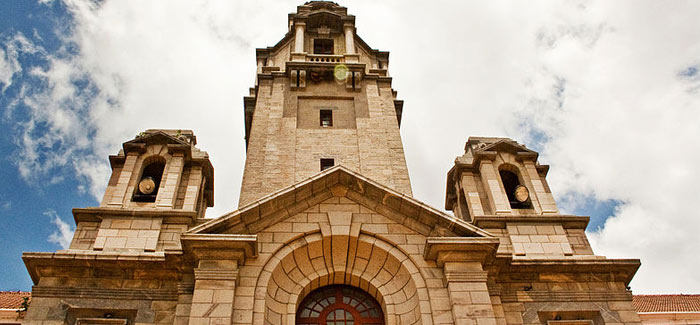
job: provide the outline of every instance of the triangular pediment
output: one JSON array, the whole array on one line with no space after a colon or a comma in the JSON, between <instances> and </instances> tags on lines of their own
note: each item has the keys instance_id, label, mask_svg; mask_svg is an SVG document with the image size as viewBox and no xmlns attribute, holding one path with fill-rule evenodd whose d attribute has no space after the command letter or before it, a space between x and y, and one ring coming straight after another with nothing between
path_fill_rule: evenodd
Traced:
<instances>
[{"instance_id":1,"label":"triangular pediment","mask_svg":"<svg viewBox=\"0 0 700 325\"><path fill-rule=\"evenodd\" d=\"M408 196L401 194L341 166L335 166L295 185L286 188L262 198L240 209L211 220L188 231L191 234L255 234L306 211L310 211L316 206L334 198L341 198L346 202L353 201L368 210L381 215L417 233L427 236L493 237L489 233L460 219L437 210Z\"/></svg>"},{"instance_id":2,"label":"triangular pediment","mask_svg":"<svg viewBox=\"0 0 700 325\"><path fill-rule=\"evenodd\" d=\"M522 145L521 145L514 141L507 139L503 139L496 142L489 144L484 145L486 146L481 147L476 150L478 152L486 152L490 151L501 152L510 152L515 154L520 153L529 154L533 154L537 157L537 152L529 149Z\"/></svg>"},{"instance_id":3,"label":"triangular pediment","mask_svg":"<svg viewBox=\"0 0 700 325\"><path fill-rule=\"evenodd\" d=\"M184 136L180 138L177 137L160 130L157 130L141 134L134 139L126 142L123 144L126 146L134 144L170 144L185 145L189 146L190 145L186 140Z\"/></svg>"}]
</instances>

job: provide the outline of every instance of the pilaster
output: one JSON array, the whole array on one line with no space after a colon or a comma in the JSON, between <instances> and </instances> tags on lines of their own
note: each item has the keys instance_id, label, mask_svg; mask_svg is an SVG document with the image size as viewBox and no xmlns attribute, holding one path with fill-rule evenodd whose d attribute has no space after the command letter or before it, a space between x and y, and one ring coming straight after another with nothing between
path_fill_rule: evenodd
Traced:
<instances>
[{"instance_id":1,"label":"pilaster","mask_svg":"<svg viewBox=\"0 0 700 325\"><path fill-rule=\"evenodd\" d=\"M558 213L558 209L556 205L555 201L551 192L546 191L538 173L535 164L531 161L524 161L525 170L531 180L535 195L541 207L543 214L552 213Z\"/></svg>"},{"instance_id":2,"label":"pilaster","mask_svg":"<svg viewBox=\"0 0 700 325\"><path fill-rule=\"evenodd\" d=\"M112 196L108 203L109 206L115 206L120 207L123 205L126 194L127 187L130 180L132 176L137 159L139 155L139 152L134 151L127 153L127 154L123 168L121 170L115 190L113 191Z\"/></svg>"},{"instance_id":3,"label":"pilaster","mask_svg":"<svg viewBox=\"0 0 700 325\"><path fill-rule=\"evenodd\" d=\"M345 23L343 27L344 27L345 40L346 54L355 54L354 33L354 25L349 23Z\"/></svg>"},{"instance_id":4,"label":"pilaster","mask_svg":"<svg viewBox=\"0 0 700 325\"><path fill-rule=\"evenodd\" d=\"M157 204L157 208L173 208L175 199L175 194L179 184L182 173L184 160L184 153L180 152L175 152L172 156L166 167L167 167L163 178L165 182L164 186L162 186L162 191L158 193Z\"/></svg>"},{"instance_id":5,"label":"pilaster","mask_svg":"<svg viewBox=\"0 0 700 325\"><path fill-rule=\"evenodd\" d=\"M472 217L477 216L484 215L484 211L481 202L479 194L473 174L469 173L470 174L464 173L461 178L461 187L463 191L463 194L468 205L469 212Z\"/></svg>"},{"instance_id":6,"label":"pilaster","mask_svg":"<svg viewBox=\"0 0 700 325\"><path fill-rule=\"evenodd\" d=\"M495 213L496 214L507 214L511 213L509 202L507 196L502 188L499 181L500 177L497 173L491 161L482 160L479 167L482 181L486 188L487 195Z\"/></svg>"},{"instance_id":7,"label":"pilaster","mask_svg":"<svg viewBox=\"0 0 700 325\"><path fill-rule=\"evenodd\" d=\"M304 36L306 23L304 22L295 22L295 38L294 53L305 53L304 46Z\"/></svg>"},{"instance_id":8,"label":"pilaster","mask_svg":"<svg viewBox=\"0 0 700 325\"><path fill-rule=\"evenodd\" d=\"M189 325L225 325L232 324L234 316L233 308L235 291L237 284L239 265L243 265L248 257L257 256L257 235L192 234L182 234L181 239L184 251L194 257L197 262L197 266L194 270L194 290L189 321ZM251 323L252 319L252 311L249 319L236 319L235 322ZM245 318L245 314L240 314L236 317Z\"/></svg>"},{"instance_id":9,"label":"pilaster","mask_svg":"<svg viewBox=\"0 0 700 325\"><path fill-rule=\"evenodd\" d=\"M218 325L231 324L235 289L238 272L238 265L236 260L200 260L198 266L194 271L195 282L189 321L189 325Z\"/></svg>"},{"instance_id":10,"label":"pilaster","mask_svg":"<svg viewBox=\"0 0 700 325\"><path fill-rule=\"evenodd\" d=\"M493 260L500 241L496 238L470 237L427 237L424 257L428 260L435 260L438 266L442 266L444 270L444 281L452 307L452 314L455 324L471 324L486 325L497 324L496 319L487 285L488 275L483 265L490 264Z\"/></svg>"},{"instance_id":11,"label":"pilaster","mask_svg":"<svg viewBox=\"0 0 700 325\"><path fill-rule=\"evenodd\" d=\"M455 324L476 324L480 325L489 324L496 324L496 320L487 286L487 272L483 270L481 262L471 261L466 261L460 262L444 262L445 284L448 290L449 297L452 304L452 311Z\"/></svg>"},{"instance_id":12,"label":"pilaster","mask_svg":"<svg viewBox=\"0 0 700 325\"><path fill-rule=\"evenodd\" d=\"M183 210L191 211L195 210L198 197L200 194L200 189L205 187L203 186L205 185L202 181L202 167L196 165L191 167L190 174L184 200L183 206Z\"/></svg>"}]
</instances>

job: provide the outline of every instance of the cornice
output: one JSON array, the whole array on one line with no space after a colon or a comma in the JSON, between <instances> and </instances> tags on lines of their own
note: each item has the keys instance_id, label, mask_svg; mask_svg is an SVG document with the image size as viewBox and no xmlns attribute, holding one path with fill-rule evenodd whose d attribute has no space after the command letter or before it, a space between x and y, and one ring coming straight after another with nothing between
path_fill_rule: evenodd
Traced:
<instances>
[{"instance_id":1,"label":"cornice","mask_svg":"<svg viewBox=\"0 0 700 325\"><path fill-rule=\"evenodd\" d=\"M180 223L193 224L197 216L197 212L193 211L188 211L168 209L130 209L106 207L90 207L86 208L74 208L72 211L76 224L79 222L100 222L104 216L133 217L154 217L163 218L163 223Z\"/></svg>"},{"instance_id":2,"label":"cornice","mask_svg":"<svg viewBox=\"0 0 700 325\"><path fill-rule=\"evenodd\" d=\"M489 215L485 215L483 216L473 216L473 224L481 228L498 228L502 229L506 228L506 224L510 222L531 223L553 223L551 222L561 223L565 229L585 229L590 221L590 216L560 215Z\"/></svg>"},{"instance_id":3,"label":"cornice","mask_svg":"<svg viewBox=\"0 0 700 325\"><path fill-rule=\"evenodd\" d=\"M428 237L425 244L424 257L427 260L435 260L440 267L446 262L456 262L477 261L486 264L490 264L493 260L500 242L498 238L488 237Z\"/></svg>"},{"instance_id":4,"label":"cornice","mask_svg":"<svg viewBox=\"0 0 700 325\"><path fill-rule=\"evenodd\" d=\"M139 289L135 288L119 289L97 288L61 287L32 286L32 297L61 298L101 299L145 300L178 301L178 289Z\"/></svg>"}]
</instances>

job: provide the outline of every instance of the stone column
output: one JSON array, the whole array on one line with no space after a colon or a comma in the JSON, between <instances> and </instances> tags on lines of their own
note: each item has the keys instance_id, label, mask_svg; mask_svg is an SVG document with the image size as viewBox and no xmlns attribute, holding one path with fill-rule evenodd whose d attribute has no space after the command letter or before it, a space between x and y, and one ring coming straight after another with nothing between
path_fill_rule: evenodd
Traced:
<instances>
[{"instance_id":1,"label":"stone column","mask_svg":"<svg viewBox=\"0 0 700 325\"><path fill-rule=\"evenodd\" d=\"M479 168L482 180L482 182L486 188L487 195L492 206L492 211L496 214L507 214L511 212L510 205L507 196L502 187L499 180L500 176L494 167L492 161L482 161Z\"/></svg>"},{"instance_id":2,"label":"stone column","mask_svg":"<svg viewBox=\"0 0 700 325\"><path fill-rule=\"evenodd\" d=\"M354 26L351 24L346 23L344 26L345 40L346 54L355 54L354 33Z\"/></svg>"},{"instance_id":3,"label":"stone column","mask_svg":"<svg viewBox=\"0 0 700 325\"><path fill-rule=\"evenodd\" d=\"M226 325L231 324L235 289L238 270L238 263L234 260L200 260L198 267L194 271L195 282L189 321L189 325Z\"/></svg>"},{"instance_id":4,"label":"stone column","mask_svg":"<svg viewBox=\"0 0 700 325\"><path fill-rule=\"evenodd\" d=\"M140 153L132 151L133 152L128 152L125 161L118 179L117 184L108 203L109 206L117 206L121 207L124 202L128 185L132 175L135 171L136 161Z\"/></svg>"},{"instance_id":5,"label":"stone column","mask_svg":"<svg viewBox=\"0 0 700 325\"><path fill-rule=\"evenodd\" d=\"M205 187L205 183L201 180L203 179L202 168L201 166L193 165L190 170L190 174L187 187L183 205L183 210L189 211L193 211L197 209L196 203L197 203L198 196L201 192L201 187Z\"/></svg>"},{"instance_id":6,"label":"stone column","mask_svg":"<svg viewBox=\"0 0 700 325\"><path fill-rule=\"evenodd\" d=\"M296 22L295 25L296 26L295 33L295 43L294 52L299 53L305 53L304 47L304 43L305 23L303 22Z\"/></svg>"},{"instance_id":7,"label":"stone column","mask_svg":"<svg viewBox=\"0 0 700 325\"><path fill-rule=\"evenodd\" d=\"M167 164L161 182L165 182L164 186L161 186L162 190L158 192L156 206L160 208L172 208L174 204L175 196L176 191L179 185L184 165L184 153L180 152L174 152L170 160Z\"/></svg>"},{"instance_id":8,"label":"stone column","mask_svg":"<svg viewBox=\"0 0 700 325\"><path fill-rule=\"evenodd\" d=\"M444 269L444 280L452 308L452 314L455 324L464 324L493 325L497 324L496 319L487 285L488 273L483 267L493 262L499 243L499 239L494 237L427 237L424 254L425 260L435 260L436 264Z\"/></svg>"},{"instance_id":9,"label":"stone column","mask_svg":"<svg viewBox=\"0 0 700 325\"><path fill-rule=\"evenodd\" d=\"M524 161L525 171L528 175L530 179L535 193L533 194L541 207L542 213L550 213L554 214L559 212L554 199L552 193L547 192L537 170L535 165L533 161Z\"/></svg>"},{"instance_id":10,"label":"stone column","mask_svg":"<svg viewBox=\"0 0 700 325\"><path fill-rule=\"evenodd\" d=\"M476 184L473 173L463 173L461 177L461 187L463 190L463 194L467 203L470 215L473 217L476 216L480 216L484 215L484 211L482 206L481 201Z\"/></svg>"},{"instance_id":11,"label":"stone column","mask_svg":"<svg viewBox=\"0 0 700 325\"><path fill-rule=\"evenodd\" d=\"M487 272L483 270L481 262L444 262L445 281L452 307L453 318L456 324L477 324L481 325L488 324L496 325L496 320L487 286Z\"/></svg>"}]
</instances>

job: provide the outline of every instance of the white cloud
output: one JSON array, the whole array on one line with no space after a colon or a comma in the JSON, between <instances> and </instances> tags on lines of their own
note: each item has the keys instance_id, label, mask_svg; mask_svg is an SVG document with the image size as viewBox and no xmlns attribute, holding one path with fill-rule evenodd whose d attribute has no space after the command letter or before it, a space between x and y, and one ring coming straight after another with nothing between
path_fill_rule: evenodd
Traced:
<instances>
[{"instance_id":1,"label":"white cloud","mask_svg":"<svg viewBox=\"0 0 700 325\"><path fill-rule=\"evenodd\" d=\"M21 33L17 33L11 37L8 37L2 41L3 46L0 49L0 86L1 84L0 93L4 93L6 89L12 85L14 76L22 71L22 67L18 59L20 53L35 53L39 50L34 47L32 43Z\"/></svg>"},{"instance_id":2,"label":"white cloud","mask_svg":"<svg viewBox=\"0 0 700 325\"><path fill-rule=\"evenodd\" d=\"M44 212L44 215L51 217L51 221L58 229L50 234L48 240L49 242L54 243L60 246L61 248L66 249L69 247L73 237L74 231L71 226L60 218L56 212L52 210L47 210L49 211Z\"/></svg>"},{"instance_id":3,"label":"white cloud","mask_svg":"<svg viewBox=\"0 0 700 325\"><path fill-rule=\"evenodd\" d=\"M632 285L637 292L700 291L700 277L691 271L700 267L694 235L700 228L700 215L693 205L696 184L700 184L700 128L699 74L693 72L700 59L700 4L691 2L660 3L651 1L481 2L362 1L341 2L357 17L358 34L373 47L391 51L391 73L400 98L405 100L402 133L415 196L438 208L443 206L445 176L469 135L510 136L529 145L537 142L542 154L540 161L551 165L550 186L570 211L579 198L613 199L622 203L602 230L591 234L598 254L642 258L643 265ZM213 217L236 207L244 159L242 99L255 79L254 47L274 45L286 32L286 17L303 1L205 2L65 1L76 20L65 40L80 51L74 56L65 52L48 57L48 68L27 70L46 87L24 90L22 100L32 111L33 119L22 124L19 142L24 157L17 161L22 175L46 178L66 165L85 180L87 190L99 200L110 173L105 157L117 152L121 143L147 128L187 128L196 131L200 148L209 151L216 170L216 207L208 214ZM13 81L0 72L0 82ZM6 47L5 62L13 62ZM91 87L75 87L76 80ZM17 67L0 71L21 71Z\"/></svg>"}]
</instances>

